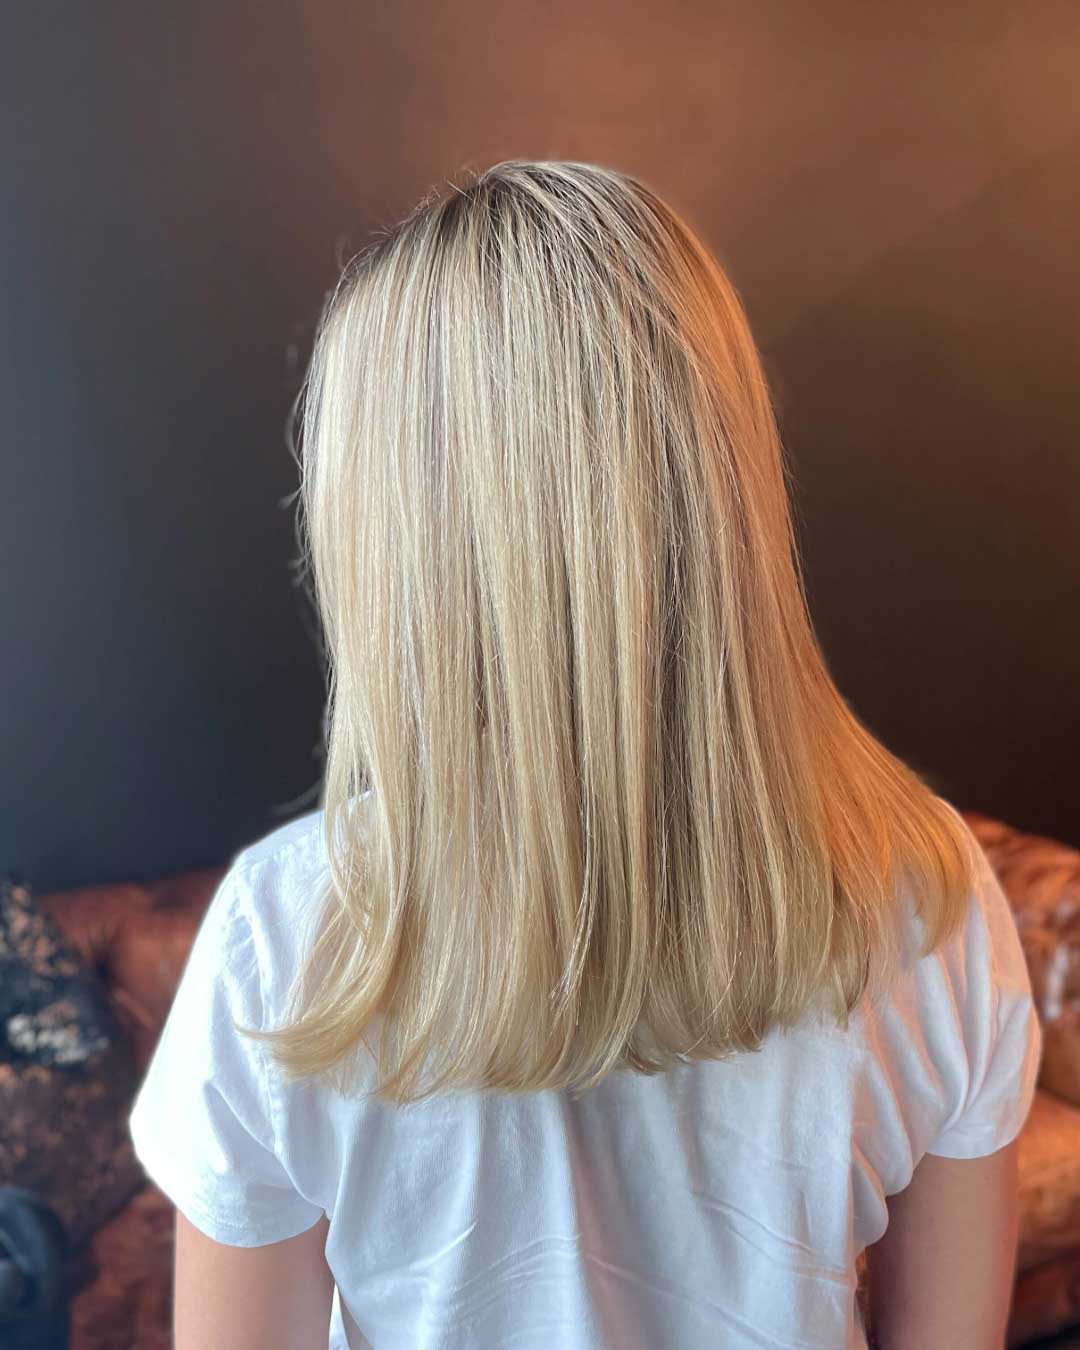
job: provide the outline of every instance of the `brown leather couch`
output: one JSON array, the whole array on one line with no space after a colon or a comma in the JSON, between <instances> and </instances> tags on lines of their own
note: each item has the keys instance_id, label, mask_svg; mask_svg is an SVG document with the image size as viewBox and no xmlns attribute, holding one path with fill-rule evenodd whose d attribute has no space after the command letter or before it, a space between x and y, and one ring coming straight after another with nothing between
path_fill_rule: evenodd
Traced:
<instances>
[{"instance_id":1,"label":"brown leather couch","mask_svg":"<svg viewBox=\"0 0 1080 1350\"><path fill-rule=\"evenodd\" d=\"M1034 1106L1021 1137L1021 1236L1009 1342L1010 1348L1080 1321L1080 851L1041 837L1023 834L989 817L965 813L1011 900L1028 959L1044 1029L1044 1058ZM225 868L192 871L150 884L89 887L43 897L43 904L103 980L120 1021L132 1038L140 1071L147 1066L198 924ZM149 1181L95 1234L81 1256L83 1280L72 1311L72 1350L167 1350L171 1343L171 1270L174 1214L166 1197Z\"/></svg>"}]
</instances>

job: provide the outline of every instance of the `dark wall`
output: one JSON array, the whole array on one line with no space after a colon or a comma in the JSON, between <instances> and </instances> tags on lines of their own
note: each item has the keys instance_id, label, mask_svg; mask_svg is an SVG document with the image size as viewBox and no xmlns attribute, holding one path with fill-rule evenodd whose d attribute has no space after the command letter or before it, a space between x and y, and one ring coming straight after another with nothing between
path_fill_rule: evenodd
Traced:
<instances>
[{"instance_id":1,"label":"dark wall","mask_svg":"<svg viewBox=\"0 0 1080 1350\"><path fill-rule=\"evenodd\" d=\"M740 286L774 381L797 483L796 510L816 627L836 681L861 718L953 801L1080 844L1076 764L1080 725L1080 268L1080 29L1074 3L953 3L572 3L193 3L153 6L124 3L10 5L5 50L2 394L6 418L2 697L4 779L0 858L44 889L212 863L316 800L323 683L305 600L293 583L295 470L284 432L324 289L369 229L393 222L433 183L508 156L581 157L641 174L697 223Z\"/></svg>"}]
</instances>

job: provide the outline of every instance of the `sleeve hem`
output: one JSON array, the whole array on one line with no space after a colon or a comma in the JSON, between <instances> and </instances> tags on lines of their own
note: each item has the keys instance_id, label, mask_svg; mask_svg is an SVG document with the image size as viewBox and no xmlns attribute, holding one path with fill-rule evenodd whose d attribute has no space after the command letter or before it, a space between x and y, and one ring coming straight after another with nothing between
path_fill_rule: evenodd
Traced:
<instances>
[{"instance_id":1,"label":"sleeve hem","mask_svg":"<svg viewBox=\"0 0 1080 1350\"><path fill-rule=\"evenodd\" d=\"M1004 1126L995 1126L978 1130L958 1131L945 1134L926 1151L929 1155L958 1160L989 1156L1013 1143L1020 1136L1029 1114L1025 1111L1023 1115Z\"/></svg>"},{"instance_id":2,"label":"sleeve hem","mask_svg":"<svg viewBox=\"0 0 1080 1350\"><path fill-rule=\"evenodd\" d=\"M202 1205L189 1200L182 1204L177 1204L169 1195L170 1200L178 1211L206 1236L223 1245L244 1248L256 1248L287 1240L309 1230L323 1217L321 1213L314 1218L306 1217L274 1229L267 1229L264 1224L257 1227L247 1224L240 1227L233 1227L211 1216Z\"/></svg>"},{"instance_id":3,"label":"sleeve hem","mask_svg":"<svg viewBox=\"0 0 1080 1350\"><path fill-rule=\"evenodd\" d=\"M276 1215L272 1221L222 1217L220 1198L205 1196L194 1190L172 1167L166 1157L150 1152L132 1126L132 1134L136 1154L149 1181L159 1189L176 1209L206 1236L222 1244L237 1247L258 1247L286 1240L310 1229L323 1215L323 1211L305 1205L303 1211L294 1208Z\"/></svg>"},{"instance_id":4,"label":"sleeve hem","mask_svg":"<svg viewBox=\"0 0 1080 1350\"><path fill-rule=\"evenodd\" d=\"M167 1196L174 1208L179 1212L206 1236L223 1245L245 1248L260 1247L287 1240L309 1230L323 1217L321 1213L313 1218L309 1215L302 1218L298 1216L290 1222L281 1222L275 1225L245 1223L235 1224L222 1219L213 1213L207 1205L193 1197L187 1197L178 1202L172 1190L166 1190L156 1179L150 1178Z\"/></svg>"}]
</instances>

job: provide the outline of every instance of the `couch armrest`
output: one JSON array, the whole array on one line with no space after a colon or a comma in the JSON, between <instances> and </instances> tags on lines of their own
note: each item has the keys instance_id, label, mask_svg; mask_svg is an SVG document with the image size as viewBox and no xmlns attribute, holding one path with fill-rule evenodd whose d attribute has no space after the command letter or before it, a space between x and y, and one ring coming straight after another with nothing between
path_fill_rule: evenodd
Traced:
<instances>
[{"instance_id":1,"label":"couch armrest","mask_svg":"<svg viewBox=\"0 0 1080 1350\"><path fill-rule=\"evenodd\" d=\"M1013 909L1027 962L1044 1035L1044 1048L1038 1085L1080 1107L1080 850L1050 838L1021 832L999 820L966 810L962 813L986 854Z\"/></svg>"}]
</instances>

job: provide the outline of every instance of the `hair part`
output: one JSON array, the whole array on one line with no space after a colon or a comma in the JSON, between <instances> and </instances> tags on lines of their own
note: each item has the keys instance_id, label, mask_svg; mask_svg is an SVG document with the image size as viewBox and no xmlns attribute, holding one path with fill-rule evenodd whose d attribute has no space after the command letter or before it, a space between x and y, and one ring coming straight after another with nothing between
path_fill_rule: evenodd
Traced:
<instances>
[{"instance_id":1,"label":"hair part","mask_svg":"<svg viewBox=\"0 0 1080 1350\"><path fill-rule=\"evenodd\" d=\"M864 728L833 685L811 626L791 521L785 464L763 370L736 292L714 257L672 209L631 176L582 163L506 161L433 201L346 265L324 308L303 393L301 519L329 661L324 827L329 868L319 937L294 985L289 1023L263 1036L290 1078L326 1074L345 1092L361 1045L376 1062L378 1096L400 1103L450 1089L584 1089L619 1066L651 1074L680 1061L754 1050L772 1027L793 1025L817 1007L840 1022L895 969L905 903L922 918L925 954L958 929L973 882L963 825L950 806Z\"/></svg>"}]
</instances>

